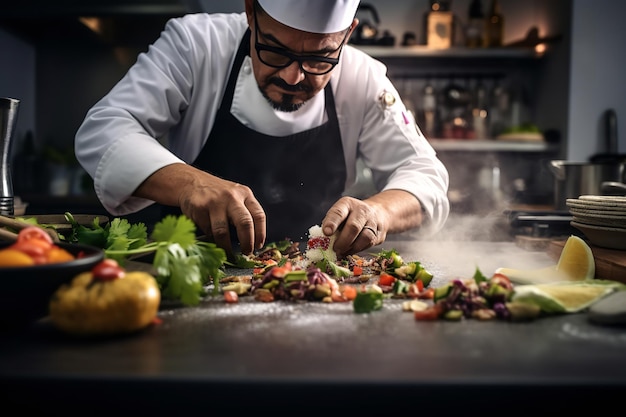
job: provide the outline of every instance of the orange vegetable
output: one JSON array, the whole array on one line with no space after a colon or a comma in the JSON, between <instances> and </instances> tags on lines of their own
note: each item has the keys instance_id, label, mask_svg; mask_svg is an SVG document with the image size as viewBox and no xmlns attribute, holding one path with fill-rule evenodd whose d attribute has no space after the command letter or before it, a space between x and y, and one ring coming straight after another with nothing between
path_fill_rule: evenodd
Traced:
<instances>
[{"instance_id":1,"label":"orange vegetable","mask_svg":"<svg viewBox=\"0 0 626 417\"><path fill-rule=\"evenodd\" d=\"M55 245L48 251L47 256L47 263L57 263L66 262L70 261L74 259L74 257L71 253L64 249Z\"/></svg>"},{"instance_id":2,"label":"orange vegetable","mask_svg":"<svg viewBox=\"0 0 626 417\"><path fill-rule=\"evenodd\" d=\"M26 266L53 263L67 262L76 258L69 252L55 244L49 234L39 227L34 226L30 226L20 230L16 242L4 249L0 250L0 266Z\"/></svg>"},{"instance_id":3,"label":"orange vegetable","mask_svg":"<svg viewBox=\"0 0 626 417\"><path fill-rule=\"evenodd\" d=\"M353 286L347 285L345 285L341 287L341 292L344 298L349 301L353 300L356 298L357 292L356 288Z\"/></svg>"},{"instance_id":4,"label":"orange vegetable","mask_svg":"<svg viewBox=\"0 0 626 417\"><path fill-rule=\"evenodd\" d=\"M357 265L358 266L354 266L352 271L353 273L353 275L358 276L362 275L363 271L363 269L362 267Z\"/></svg>"},{"instance_id":5,"label":"orange vegetable","mask_svg":"<svg viewBox=\"0 0 626 417\"><path fill-rule=\"evenodd\" d=\"M0 251L0 267L30 266L35 264L34 259L25 253L15 249L7 248Z\"/></svg>"}]
</instances>

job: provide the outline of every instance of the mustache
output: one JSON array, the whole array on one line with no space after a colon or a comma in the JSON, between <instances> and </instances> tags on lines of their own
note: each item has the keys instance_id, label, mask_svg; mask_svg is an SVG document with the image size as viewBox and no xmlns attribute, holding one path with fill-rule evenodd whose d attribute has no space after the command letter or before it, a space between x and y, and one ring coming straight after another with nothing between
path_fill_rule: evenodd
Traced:
<instances>
[{"instance_id":1,"label":"mustache","mask_svg":"<svg viewBox=\"0 0 626 417\"><path fill-rule=\"evenodd\" d=\"M268 80L268 84L273 84L277 86L286 91L297 93L295 92L310 92L311 88L308 86L301 83L294 85L290 85L280 78L276 77L273 77Z\"/></svg>"}]
</instances>

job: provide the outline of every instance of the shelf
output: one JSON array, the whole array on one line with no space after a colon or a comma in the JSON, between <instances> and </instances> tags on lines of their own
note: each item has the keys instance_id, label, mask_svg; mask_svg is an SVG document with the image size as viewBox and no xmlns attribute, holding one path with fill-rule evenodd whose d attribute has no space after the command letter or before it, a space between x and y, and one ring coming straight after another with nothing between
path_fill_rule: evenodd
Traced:
<instances>
[{"instance_id":1,"label":"shelf","mask_svg":"<svg viewBox=\"0 0 626 417\"><path fill-rule=\"evenodd\" d=\"M473 48L455 47L444 49L435 49L420 45L391 47L362 45L352 45L371 56L378 58L432 58L469 59L538 59L544 55L538 53L532 48L509 48L505 47L497 48Z\"/></svg>"},{"instance_id":2,"label":"shelf","mask_svg":"<svg viewBox=\"0 0 626 417\"><path fill-rule=\"evenodd\" d=\"M546 152L559 150L556 145L542 141L521 141L517 142L511 141L485 140L479 140L469 139L465 140L455 139L429 139L429 142L436 151L459 151L482 152Z\"/></svg>"}]
</instances>

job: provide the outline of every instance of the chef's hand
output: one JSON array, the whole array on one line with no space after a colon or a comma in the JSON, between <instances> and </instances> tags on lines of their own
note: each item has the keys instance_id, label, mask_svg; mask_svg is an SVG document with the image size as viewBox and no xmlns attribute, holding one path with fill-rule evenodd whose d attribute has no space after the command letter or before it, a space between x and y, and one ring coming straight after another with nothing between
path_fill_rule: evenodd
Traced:
<instances>
[{"instance_id":1,"label":"chef's hand","mask_svg":"<svg viewBox=\"0 0 626 417\"><path fill-rule=\"evenodd\" d=\"M414 195L406 191L395 189L383 191L364 200L360 200L350 197L342 197L330 208L322 222L322 229L325 235L330 236L337 231L337 237L334 244L334 249L338 256L343 256L357 253L384 242L388 234L401 232L418 227L422 224L425 218L423 209L419 199Z\"/></svg>"},{"instance_id":2,"label":"chef's hand","mask_svg":"<svg viewBox=\"0 0 626 417\"><path fill-rule=\"evenodd\" d=\"M190 187L184 187L179 196L181 211L195 222L198 227L204 232L209 239L225 250L229 259L233 260L233 253L230 232L230 225L234 225L240 245L240 249L243 254L249 254L263 246L266 234L266 218L264 210L253 194L252 190L246 186L207 174L196 179L195 183Z\"/></svg>"},{"instance_id":3,"label":"chef's hand","mask_svg":"<svg viewBox=\"0 0 626 417\"><path fill-rule=\"evenodd\" d=\"M330 236L337 231L337 235L334 245L334 249L338 256L343 256L357 253L384 242L387 235L388 227L386 212L380 205L350 197L341 197L328 211L322 223L322 229L325 235Z\"/></svg>"},{"instance_id":4,"label":"chef's hand","mask_svg":"<svg viewBox=\"0 0 626 417\"><path fill-rule=\"evenodd\" d=\"M230 229L231 224L235 228L242 253L249 254L263 246L266 238L266 219L265 212L249 187L211 175L187 164L175 163L159 169L144 181L135 192L136 196L147 198L165 205L179 206L183 214L190 218L216 245L224 249L229 259L234 260Z\"/></svg>"}]
</instances>

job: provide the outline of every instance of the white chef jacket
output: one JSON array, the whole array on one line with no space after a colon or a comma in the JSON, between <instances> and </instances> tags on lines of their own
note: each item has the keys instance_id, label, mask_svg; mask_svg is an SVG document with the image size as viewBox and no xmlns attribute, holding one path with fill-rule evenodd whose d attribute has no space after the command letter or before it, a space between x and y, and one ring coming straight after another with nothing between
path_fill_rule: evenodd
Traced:
<instances>
[{"instance_id":1,"label":"white chef jacket","mask_svg":"<svg viewBox=\"0 0 626 417\"><path fill-rule=\"evenodd\" d=\"M208 139L219 107L238 46L248 26L244 13L222 14L197 13L169 20L161 35L137 61L111 91L89 110L75 137L75 153L83 168L93 177L96 194L106 210L113 215L124 215L138 211L155 202L131 195L148 176L163 167L175 163L193 163ZM412 193L420 200L426 215L424 234L432 234L442 227L449 213L447 194L449 174L431 146L418 129L387 76L385 65L347 44L343 49L340 62L333 71L330 82L333 90L346 163L346 189L357 181L356 163L358 156L371 171L373 182L378 190L399 189ZM239 72L231 113L249 127L268 135L283 136L316 127L325 121L323 94L319 94L295 113L276 112L262 97L254 80L250 59L246 57ZM384 92L390 93L394 99L384 105L381 98Z\"/></svg>"}]
</instances>

